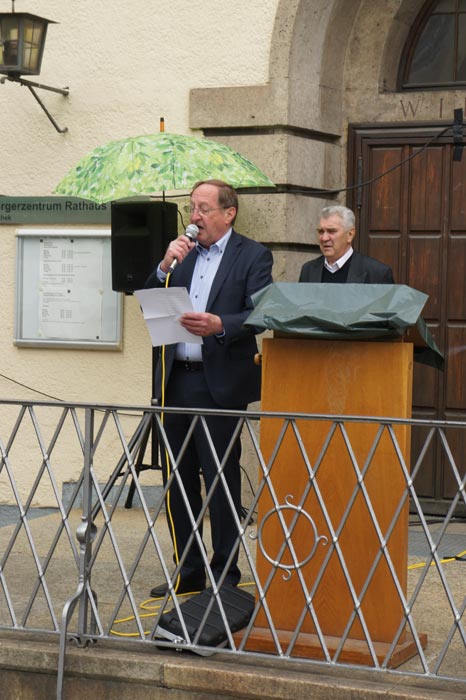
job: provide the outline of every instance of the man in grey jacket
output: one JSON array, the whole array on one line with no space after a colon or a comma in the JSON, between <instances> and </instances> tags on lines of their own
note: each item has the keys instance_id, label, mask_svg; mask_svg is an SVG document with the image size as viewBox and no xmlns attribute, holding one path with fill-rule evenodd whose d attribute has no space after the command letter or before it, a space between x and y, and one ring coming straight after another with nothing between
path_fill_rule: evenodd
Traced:
<instances>
[{"instance_id":1,"label":"man in grey jacket","mask_svg":"<svg viewBox=\"0 0 466 700\"><path fill-rule=\"evenodd\" d=\"M299 278L299 282L390 284L394 283L392 271L390 267L373 258L354 251L352 245L355 234L355 216L351 209L343 206L336 205L323 208L317 230L322 255L311 261L306 262L302 267Z\"/></svg>"}]
</instances>

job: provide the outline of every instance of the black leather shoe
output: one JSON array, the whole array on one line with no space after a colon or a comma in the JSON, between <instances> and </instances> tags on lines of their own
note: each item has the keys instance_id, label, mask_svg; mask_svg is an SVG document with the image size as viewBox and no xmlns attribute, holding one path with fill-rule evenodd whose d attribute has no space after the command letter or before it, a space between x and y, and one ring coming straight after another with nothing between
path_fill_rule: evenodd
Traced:
<instances>
[{"instance_id":1,"label":"black leather shoe","mask_svg":"<svg viewBox=\"0 0 466 700\"><path fill-rule=\"evenodd\" d=\"M174 594L194 593L205 590L206 584L206 579L205 578L190 576L179 578L177 586L174 582ZM164 597L169 590L169 587L167 583L163 583L153 588L150 592L150 597L157 598Z\"/></svg>"}]
</instances>

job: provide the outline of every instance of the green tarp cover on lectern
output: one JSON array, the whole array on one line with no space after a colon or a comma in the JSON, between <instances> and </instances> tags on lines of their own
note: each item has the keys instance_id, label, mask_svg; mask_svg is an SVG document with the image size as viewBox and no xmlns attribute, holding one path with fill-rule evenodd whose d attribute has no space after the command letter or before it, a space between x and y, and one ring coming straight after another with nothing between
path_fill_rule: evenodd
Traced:
<instances>
[{"instance_id":1,"label":"green tarp cover on lectern","mask_svg":"<svg viewBox=\"0 0 466 700\"><path fill-rule=\"evenodd\" d=\"M404 336L414 343L414 359L442 370L444 359L421 316L421 312L428 298L426 294L405 285L308 283L274 283L252 296L254 309L244 324L264 330L271 330L287 334L324 339L347 340L358 339L380 340Z\"/></svg>"}]
</instances>

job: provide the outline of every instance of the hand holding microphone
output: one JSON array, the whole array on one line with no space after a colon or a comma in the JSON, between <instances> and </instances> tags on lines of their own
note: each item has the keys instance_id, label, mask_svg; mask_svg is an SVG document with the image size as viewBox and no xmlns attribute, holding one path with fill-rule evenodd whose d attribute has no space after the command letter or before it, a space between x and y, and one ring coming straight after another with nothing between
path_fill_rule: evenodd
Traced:
<instances>
[{"instance_id":1,"label":"hand holding microphone","mask_svg":"<svg viewBox=\"0 0 466 700\"><path fill-rule=\"evenodd\" d=\"M198 226L194 224L189 224L186 229L185 233L183 234L190 242L194 242L198 236L199 230ZM181 254L181 249L178 253L178 258L176 255L173 259L170 265L169 264L168 274L172 274L177 264L179 264L184 258L188 251L184 250L184 254ZM174 242L177 243L179 248L179 238Z\"/></svg>"}]
</instances>

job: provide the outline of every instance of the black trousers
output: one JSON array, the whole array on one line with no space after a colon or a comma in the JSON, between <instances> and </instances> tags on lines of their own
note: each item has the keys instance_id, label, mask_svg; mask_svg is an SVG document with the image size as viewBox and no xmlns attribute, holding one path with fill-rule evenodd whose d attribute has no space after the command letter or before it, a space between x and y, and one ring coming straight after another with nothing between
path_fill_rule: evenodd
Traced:
<instances>
[{"instance_id":1,"label":"black trousers","mask_svg":"<svg viewBox=\"0 0 466 700\"><path fill-rule=\"evenodd\" d=\"M180 575L203 578L205 574L203 560L199 545L195 538L186 550L193 529L189 509L196 521L202 508L201 473L204 480L206 494L211 497L208 505L211 525L212 554L210 565L214 578L218 581L226 568L224 581L235 585L239 582L241 575L238 565L238 531L232 510L239 516L241 504L241 471L240 467L241 445L240 438L236 439L223 470L231 500L227 496L225 487L218 475L218 470L207 435L199 420L178 464L178 456L194 417L181 413L163 415L163 425L186 496L183 495L174 472L174 466L168 462L166 452L161 441L162 463L164 484L172 473L172 479L166 502L168 522L174 545L176 563L183 559ZM165 397L165 406L197 408L220 408L213 400L207 387L203 370L193 371L184 369L182 364L175 363L168 384ZM235 417L214 416L205 418L218 460L221 464L238 421ZM209 494L212 484L217 477L217 481L213 494ZM234 550L234 555L226 570L227 561ZM238 406L233 410L245 410L247 406ZM202 537L202 522L198 529Z\"/></svg>"}]
</instances>

